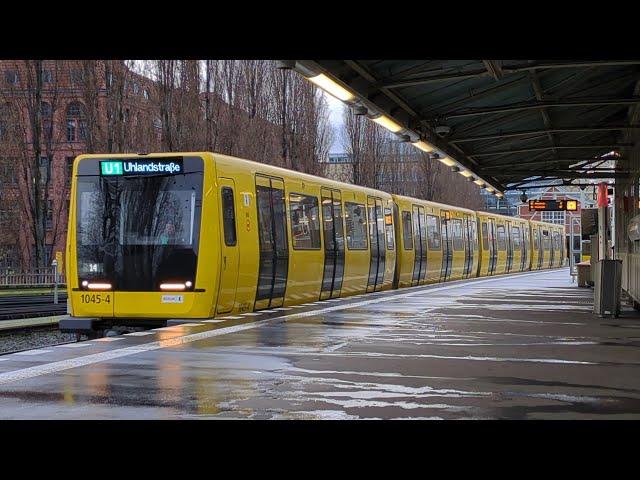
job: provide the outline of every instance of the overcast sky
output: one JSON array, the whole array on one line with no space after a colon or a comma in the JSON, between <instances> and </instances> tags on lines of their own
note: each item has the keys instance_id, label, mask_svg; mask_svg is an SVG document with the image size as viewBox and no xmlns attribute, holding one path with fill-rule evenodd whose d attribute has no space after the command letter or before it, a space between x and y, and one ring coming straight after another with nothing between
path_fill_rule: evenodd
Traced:
<instances>
[{"instance_id":1,"label":"overcast sky","mask_svg":"<svg viewBox=\"0 0 640 480\"><path fill-rule=\"evenodd\" d=\"M344 104L340 101L330 95L325 93L325 97L327 100L329 108L330 122L333 128L333 143L329 153L343 153L344 151L343 143L341 138L341 134L343 130L343 114Z\"/></svg>"}]
</instances>

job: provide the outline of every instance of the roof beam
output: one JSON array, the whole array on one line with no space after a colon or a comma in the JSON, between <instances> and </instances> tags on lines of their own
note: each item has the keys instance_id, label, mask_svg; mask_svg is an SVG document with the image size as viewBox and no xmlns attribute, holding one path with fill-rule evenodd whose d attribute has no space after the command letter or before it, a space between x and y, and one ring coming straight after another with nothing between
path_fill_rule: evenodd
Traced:
<instances>
[{"instance_id":1,"label":"roof beam","mask_svg":"<svg viewBox=\"0 0 640 480\"><path fill-rule=\"evenodd\" d=\"M552 128L550 117L548 113L546 108L541 108L540 110L548 139L554 155L555 155L557 159L557 151L555 147L555 142L553 136L553 134L549 132ZM536 99L539 102L543 102L543 91L536 73L535 71L530 71L529 75Z\"/></svg>"},{"instance_id":2,"label":"roof beam","mask_svg":"<svg viewBox=\"0 0 640 480\"><path fill-rule=\"evenodd\" d=\"M503 76L503 72L501 67L496 60L483 60L483 63L488 73L497 81L501 80Z\"/></svg>"},{"instance_id":3,"label":"roof beam","mask_svg":"<svg viewBox=\"0 0 640 480\"><path fill-rule=\"evenodd\" d=\"M483 152L473 153L469 153L468 156L473 157L483 157L497 155L504 155L518 153L522 153L545 150L562 149L601 149L616 148L629 147L635 145L632 143L621 143L615 144L596 145L592 144L576 145L550 146L532 147L523 149Z\"/></svg>"},{"instance_id":4,"label":"roof beam","mask_svg":"<svg viewBox=\"0 0 640 480\"><path fill-rule=\"evenodd\" d=\"M493 107L488 107L469 109L461 111L445 113L438 116L441 118L458 118L481 115L528 110L548 108L564 108L588 106L609 105L631 105L640 103L640 97L633 97L629 98L594 99L572 100L542 101L524 102Z\"/></svg>"},{"instance_id":5,"label":"roof beam","mask_svg":"<svg viewBox=\"0 0 640 480\"><path fill-rule=\"evenodd\" d=\"M594 126L572 127L544 129L510 132L502 132L494 134L473 136L464 138L451 138L447 140L451 143L463 143L467 142L506 138L510 138L522 136L529 136L545 134L546 132L555 133L595 132L640 129L640 125L617 125L615 126Z\"/></svg>"},{"instance_id":6,"label":"roof beam","mask_svg":"<svg viewBox=\"0 0 640 480\"><path fill-rule=\"evenodd\" d=\"M506 162L487 165L483 165L482 169L487 171L496 170L503 170L507 167L512 167L516 168L522 166L529 166L557 164L567 163L572 164L581 163L592 163L599 159L590 159L586 160L581 158L579 159L566 159L556 159L540 160L520 162L514 162L513 160ZM619 156L614 160L620 160Z\"/></svg>"},{"instance_id":7,"label":"roof beam","mask_svg":"<svg viewBox=\"0 0 640 480\"><path fill-rule=\"evenodd\" d=\"M548 69L567 68L603 67L618 66L622 66L640 64L640 60L632 60L628 61L604 61L582 62L554 62L535 64L528 64L512 66L501 66L501 75L526 71L531 71ZM399 88L444 81L459 80L490 75L495 77L489 69L485 68L483 69L449 74L425 76L411 79L399 80L388 79L380 84L379 87L390 88Z\"/></svg>"}]
</instances>

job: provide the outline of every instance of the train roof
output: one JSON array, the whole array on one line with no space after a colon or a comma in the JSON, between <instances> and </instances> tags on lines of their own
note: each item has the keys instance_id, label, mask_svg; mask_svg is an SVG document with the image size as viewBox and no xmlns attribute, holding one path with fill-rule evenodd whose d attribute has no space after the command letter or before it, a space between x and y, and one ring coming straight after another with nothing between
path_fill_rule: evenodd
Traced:
<instances>
[{"instance_id":1,"label":"train roof","mask_svg":"<svg viewBox=\"0 0 640 480\"><path fill-rule=\"evenodd\" d=\"M402 200L415 202L419 202L426 205L431 206L448 209L449 210L455 210L475 214L475 211L464 207L460 207L427 200L396 194L392 194L393 198L398 198Z\"/></svg>"}]
</instances>

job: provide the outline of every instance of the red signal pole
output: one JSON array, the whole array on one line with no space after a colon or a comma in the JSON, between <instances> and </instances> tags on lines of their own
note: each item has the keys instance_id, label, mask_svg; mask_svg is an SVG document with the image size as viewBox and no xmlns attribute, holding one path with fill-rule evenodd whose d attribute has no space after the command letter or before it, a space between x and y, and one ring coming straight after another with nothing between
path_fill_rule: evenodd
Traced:
<instances>
[{"instance_id":1,"label":"red signal pole","mask_svg":"<svg viewBox=\"0 0 640 480\"><path fill-rule=\"evenodd\" d=\"M598 194L597 198L598 206L598 233L599 255L599 260L603 260L608 258L606 231L607 231L607 218L608 196L608 185L603 182L598 185Z\"/></svg>"}]
</instances>

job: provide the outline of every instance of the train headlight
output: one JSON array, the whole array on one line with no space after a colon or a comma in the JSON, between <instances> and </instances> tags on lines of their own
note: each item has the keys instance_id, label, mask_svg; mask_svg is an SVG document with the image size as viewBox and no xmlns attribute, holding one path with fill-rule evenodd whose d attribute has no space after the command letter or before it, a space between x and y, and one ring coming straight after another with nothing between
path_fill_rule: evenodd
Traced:
<instances>
[{"instance_id":1,"label":"train headlight","mask_svg":"<svg viewBox=\"0 0 640 480\"><path fill-rule=\"evenodd\" d=\"M160 289L163 290L173 291L177 290L182 291L180 290L185 290L187 287L185 283L163 283L161 284L160 285Z\"/></svg>"},{"instance_id":2,"label":"train headlight","mask_svg":"<svg viewBox=\"0 0 640 480\"><path fill-rule=\"evenodd\" d=\"M192 286L193 285L191 281L187 281L186 283L185 281L185 285L187 288L191 288Z\"/></svg>"},{"instance_id":3,"label":"train headlight","mask_svg":"<svg viewBox=\"0 0 640 480\"><path fill-rule=\"evenodd\" d=\"M112 285L111 283L101 282L100 283L96 282L97 283L87 283L86 287L90 290L110 290L112 289ZM84 281L83 284L84 286Z\"/></svg>"}]
</instances>

